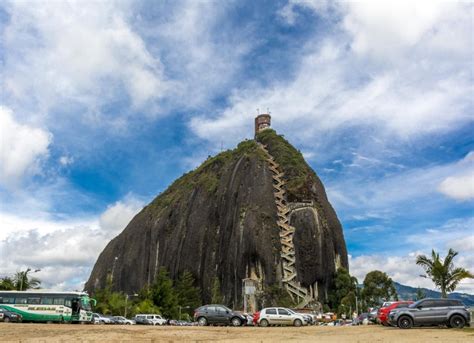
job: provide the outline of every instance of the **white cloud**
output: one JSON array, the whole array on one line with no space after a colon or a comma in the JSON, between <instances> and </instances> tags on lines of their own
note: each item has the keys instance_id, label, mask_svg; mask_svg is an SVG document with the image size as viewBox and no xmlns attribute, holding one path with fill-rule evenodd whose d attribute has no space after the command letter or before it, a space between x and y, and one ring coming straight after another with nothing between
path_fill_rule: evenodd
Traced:
<instances>
[{"instance_id":1,"label":"white cloud","mask_svg":"<svg viewBox=\"0 0 474 343\"><path fill-rule=\"evenodd\" d=\"M0 106L0 184L10 189L17 184L25 174L39 172L38 164L40 160L48 156L48 148L52 140L52 136L48 131L17 122L14 117L12 111L8 108Z\"/></svg>"},{"instance_id":2,"label":"white cloud","mask_svg":"<svg viewBox=\"0 0 474 343\"><path fill-rule=\"evenodd\" d=\"M109 235L117 233L125 228L125 227L130 221L143 207L143 202L135 198L129 196L122 201L118 201L112 205L109 206L104 213L102 213L99 219L99 224L102 230L107 231Z\"/></svg>"},{"instance_id":3,"label":"white cloud","mask_svg":"<svg viewBox=\"0 0 474 343\"><path fill-rule=\"evenodd\" d=\"M471 96L473 88L469 70L472 44L471 40L472 24L465 4L449 6L449 10L438 9L435 3L432 15L423 14L422 24L409 24L407 30L414 30L413 35L401 33L401 37L396 36L397 23L405 21L410 23L417 20L418 9L407 10L408 4L403 7L386 29L377 28L385 24L384 18L391 13L383 9L382 18L373 23L366 13L377 13L382 4L366 11L349 2L347 7L341 8L341 15L361 24L361 28L347 31L343 20L322 37L318 36L297 52L300 59L290 80L276 81L265 87L259 85L236 91L229 98L228 107L219 113L206 113L191 120L190 127L198 137L210 140L222 139L227 142L235 142L252 134L252 121L256 107L270 107L273 111L273 123L275 128L294 133L292 138L304 145L313 146L334 132L359 132L358 128L362 127L371 132L373 136L392 141L411 142L428 134L449 132L471 121ZM400 41L392 47L398 52L391 54L391 59L373 57L377 54L387 53L387 48L377 45L379 41ZM451 55L452 36L457 36L462 42L451 59L446 57ZM367 40L363 47L347 49L358 40ZM362 6L370 7L374 3L357 2ZM365 137L357 137L358 145ZM375 37L365 37L371 32Z\"/></svg>"},{"instance_id":4,"label":"white cloud","mask_svg":"<svg viewBox=\"0 0 474 343\"><path fill-rule=\"evenodd\" d=\"M469 200L474 198L474 152L470 152L465 158L456 165L455 175L449 176L442 181L439 186L439 191L447 196L457 200Z\"/></svg>"},{"instance_id":5,"label":"white cloud","mask_svg":"<svg viewBox=\"0 0 474 343\"><path fill-rule=\"evenodd\" d=\"M46 1L40 5L27 2L11 2L7 8L10 18L3 33L3 45L5 56L3 68L4 90L10 103L22 108L26 108L35 115L46 115L54 106L83 107L95 124L99 124L98 116L102 105L121 99L127 94L130 98L133 106L140 108L146 105L153 105L154 101L164 96L168 87L160 60L150 54L144 42L126 22L125 9L120 7L118 2L52 2Z\"/></svg>"},{"instance_id":6,"label":"white cloud","mask_svg":"<svg viewBox=\"0 0 474 343\"><path fill-rule=\"evenodd\" d=\"M70 156L62 156L59 158L59 162L62 166L66 166L72 164L74 162L74 158Z\"/></svg>"},{"instance_id":7,"label":"white cloud","mask_svg":"<svg viewBox=\"0 0 474 343\"><path fill-rule=\"evenodd\" d=\"M349 261L351 272L361 284L367 273L373 270L380 270L386 272L393 280L405 285L416 287L423 287L434 289L433 283L428 279L418 276L425 274L423 269L416 264L416 256L422 254L430 256L432 248L439 253L442 258L446 255L450 247L460 254L454 259L454 265L474 271L474 232L472 229L474 226L474 217L470 218L462 218L449 220L440 227L433 228L429 228L421 232L411 234L402 239L406 244L406 248L412 251L406 254L392 254L388 256L380 254L370 255L363 255L355 257L350 256ZM465 279L458 287L456 291L474 293L474 285L470 279Z\"/></svg>"},{"instance_id":8,"label":"white cloud","mask_svg":"<svg viewBox=\"0 0 474 343\"><path fill-rule=\"evenodd\" d=\"M362 215L361 209L370 213L376 213L381 214L383 218L387 219L404 212L415 210L421 213L435 209L442 197L439 196L440 186L448 177L460 171L465 171L468 167L472 152L463 159L456 162L417 168L397 168L395 173L386 175L382 178L369 178L360 167L352 174L348 173L343 180L338 179L336 183L325 184L330 202L337 208L345 210L347 214L355 212L351 215ZM415 204L423 202L424 206L415 206ZM354 160L360 162L357 155ZM348 167L355 167L353 163Z\"/></svg>"},{"instance_id":9,"label":"white cloud","mask_svg":"<svg viewBox=\"0 0 474 343\"><path fill-rule=\"evenodd\" d=\"M3 262L0 268L0 276L9 275L29 267L42 270L36 276L41 279L44 287L58 289L77 289L82 288L99 254L109 241L124 229L127 224L142 207L143 203L139 200L129 195L124 199L111 205L98 217L59 220L50 217L42 219L26 219L19 215L0 213L0 258Z\"/></svg>"}]
</instances>

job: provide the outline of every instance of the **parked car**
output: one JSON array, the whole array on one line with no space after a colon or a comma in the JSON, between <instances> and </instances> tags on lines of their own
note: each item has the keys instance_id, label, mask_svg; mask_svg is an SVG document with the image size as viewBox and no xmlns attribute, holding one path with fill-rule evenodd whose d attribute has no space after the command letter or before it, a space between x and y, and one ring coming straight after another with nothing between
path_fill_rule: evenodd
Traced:
<instances>
[{"instance_id":1,"label":"parked car","mask_svg":"<svg viewBox=\"0 0 474 343\"><path fill-rule=\"evenodd\" d=\"M377 319L378 308L373 308L373 309L369 311L368 316L368 320L371 322L375 323Z\"/></svg>"},{"instance_id":2,"label":"parked car","mask_svg":"<svg viewBox=\"0 0 474 343\"><path fill-rule=\"evenodd\" d=\"M296 311L289 309L288 310L293 314L297 314L301 315L304 319L307 325L312 325L314 323L313 316L309 314L305 313L297 313Z\"/></svg>"},{"instance_id":3,"label":"parked car","mask_svg":"<svg viewBox=\"0 0 474 343\"><path fill-rule=\"evenodd\" d=\"M362 313L353 321L353 325L367 325L368 323L368 313Z\"/></svg>"},{"instance_id":4,"label":"parked car","mask_svg":"<svg viewBox=\"0 0 474 343\"><path fill-rule=\"evenodd\" d=\"M423 326L444 325L455 328L463 328L465 325L470 323L470 314L469 310L461 301L452 299L433 299L427 298L416 302L410 305L406 308L402 308L393 310L389 313L389 319L391 324L403 329L408 329L414 326Z\"/></svg>"},{"instance_id":5,"label":"parked car","mask_svg":"<svg viewBox=\"0 0 474 343\"><path fill-rule=\"evenodd\" d=\"M409 306L409 305L413 303L413 301L397 301L395 302L391 302L386 306L381 307L378 311L377 317L377 321L381 324L385 326L389 326L390 325L388 315L392 310L400 308L405 308Z\"/></svg>"},{"instance_id":6,"label":"parked car","mask_svg":"<svg viewBox=\"0 0 474 343\"><path fill-rule=\"evenodd\" d=\"M247 322L247 318L243 314L234 311L230 309L223 305L213 304L202 306L195 310L194 315L194 320L197 321L200 326L213 325L219 324L223 325L242 326Z\"/></svg>"},{"instance_id":7,"label":"parked car","mask_svg":"<svg viewBox=\"0 0 474 343\"><path fill-rule=\"evenodd\" d=\"M134 317L134 322L135 320L136 324L153 325L165 325L168 321L161 316L162 315L152 314L138 314Z\"/></svg>"},{"instance_id":8,"label":"parked car","mask_svg":"<svg viewBox=\"0 0 474 343\"><path fill-rule=\"evenodd\" d=\"M21 315L14 312L12 312L0 307L0 322L22 322L22 317Z\"/></svg>"},{"instance_id":9,"label":"parked car","mask_svg":"<svg viewBox=\"0 0 474 343\"><path fill-rule=\"evenodd\" d=\"M111 318L97 313L93 313L92 316L92 323L95 324L112 324L114 323L112 319Z\"/></svg>"},{"instance_id":10,"label":"parked car","mask_svg":"<svg viewBox=\"0 0 474 343\"><path fill-rule=\"evenodd\" d=\"M266 308L261 310L258 321L258 325L264 327L271 325L289 325L298 326L307 325L307 324L303 316L294 312L286 308L278 308L275 307L271 308Z\"/></svg>"},{"instance_id":11,"label":"parked car","mask_svg":"<svg viewBox=\"0 0 474 343\"><path fill-rule=\"evenodd\" d=\"M122 316L114 316L112 318L116 324L127 325L133 325L137 323L133 320L128 319Z\"/></svg>"}]
</instances>

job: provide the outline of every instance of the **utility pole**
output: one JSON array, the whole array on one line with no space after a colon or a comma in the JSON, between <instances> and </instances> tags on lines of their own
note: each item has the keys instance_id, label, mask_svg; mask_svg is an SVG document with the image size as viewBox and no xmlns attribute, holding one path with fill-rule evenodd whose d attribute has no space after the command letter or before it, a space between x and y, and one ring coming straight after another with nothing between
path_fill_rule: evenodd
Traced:
<instances>
[{"instance_id":1,"label":"utility pole","mask_svg":"<svg viewBox=\"0 0 474 343\"><path fill-rule=\"evenodd\" d=\"M134 296L134 297L138 296L138 294L134 294L130 295L126 294L125 299L125 306L124 315L125 319L127 316L128 305L127 307L129 296Z\"/></svg>"},{"instance_id":2,"label":"utility pole","mask_svg":"<svg viewBox=\"0 0 474 343\"><path fill-rule=\"evenodd\" d=\"M355 296L356 304L356 311L357 315L359 315L358 306L358 300L357 296Z\"/></svg>"}]
</instances>

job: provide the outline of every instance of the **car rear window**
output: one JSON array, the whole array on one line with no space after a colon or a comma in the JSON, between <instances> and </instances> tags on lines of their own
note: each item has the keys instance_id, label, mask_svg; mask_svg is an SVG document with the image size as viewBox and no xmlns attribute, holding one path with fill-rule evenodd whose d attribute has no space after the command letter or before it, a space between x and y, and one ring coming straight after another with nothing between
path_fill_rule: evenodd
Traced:
<instances>
[{"instance_id":1,"label":"car rear window","mask_svg":"<svg viewBox=\"0 0 474 343\"><path fill-rule=\"evenodd\" d=\"M276 314L276 309L267 309L266 312L266 314Z\"/></svg>"}]
</instances>

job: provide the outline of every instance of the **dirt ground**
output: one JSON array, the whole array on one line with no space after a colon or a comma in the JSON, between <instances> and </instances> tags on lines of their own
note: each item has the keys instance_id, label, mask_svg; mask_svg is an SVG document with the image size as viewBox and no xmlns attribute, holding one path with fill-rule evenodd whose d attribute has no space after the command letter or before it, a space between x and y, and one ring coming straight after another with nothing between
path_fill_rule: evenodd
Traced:
<instances>
[{"instance_id":1,"label":"dirt ground","mask_svg":"<svg viewBox=\"0 0 474 343\"><path fill-rule=\"evenodd\" d=\"M273 327L269 328L251 327L168 327L132 326L116 326L49 324L26 324L0 323L0 342L110 342L243 342L350 342L354 343L381 342L457 342L461 343L474 342L474 328L458 330L443 328L418 328L407 330L377 326L341 327Z\"/></svg>"}]
</instances>

